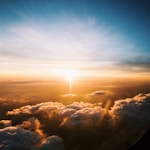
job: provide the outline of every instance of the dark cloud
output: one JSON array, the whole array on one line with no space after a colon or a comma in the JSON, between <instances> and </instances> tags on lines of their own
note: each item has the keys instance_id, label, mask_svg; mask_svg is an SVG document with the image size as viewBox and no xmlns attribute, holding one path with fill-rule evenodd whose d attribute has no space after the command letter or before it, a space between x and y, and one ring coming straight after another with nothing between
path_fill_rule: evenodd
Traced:
<instances>
[{"instance_id":1,"label":"dark cloud","mask_svg":"<svg viewBox=\"0 0 150 150\"><path fill-rule=\"evenodd\" d=\"M1 149L4 150L18 150L22 149L23 150L28 150L26 149L33 150L31 149L36 148L36 144L41 142L42 138L41 137L38 133L29 131L30 130L26 130L18 127L14 127L10 126L12 127L7 127L3 129L0 129L0 141Z\"/></svg>"},{"instance_id":2,"label":"dark cloud","mask_svg":"<svg viewBox=\"0 0 150 150\"><path fill-rule=\"evenodd\" d=\"M117 63L117 65L123 69L124 70L128 70L129 72L129 70L133 72L140 72L138 73L144 72L142 73L147 72L147 74L150 70L150 59L149 54L145 55L147 54L143 55L141 55L133 58L130 60L125 60Z\"/></svg>"},{"instance_id":3,"label":"dark cloud","mask_svg":"<svg viewBox=\"0 0 150 150\"><path fill-rule=\"evenodd\" d=\"M73 102L72 104L66 105L56 102L51 102L41 103L34 105L29 105L18 108L8 112L8 117L12 118L12 122L15 123L16 118L22 119L23 123L19 126L24 129L15 129L25 132L33 133L30 135L35 135L39 140L40 150L48 150L46 149L60 150L63 144L65 150L90 150L92 149L97 150L101 149L108 150L125 150L140 139L150 126L150 94L140 94L132 98L127 98L120 100L116 100L111 108L103 107L101 103L77 102ZM41 139L42 135L44 135L48 138ZM37 119L32 116L35 116L39 119ZM30 118L26 120L24 120L25 118ZM9 138L5 140L6 142ZM34 145L33 143L29 145Z\"/></svg>"},{"instance_id":4,"label":"dark cloud","mask_svg":"<svg viewBox=\"0 0 150 150\"><path fill-rule=\"evenodd\" d=\"M40 123L38 119L34 117L30 118L26 121L23 121L22 125L21 126L26 129L28 129L32 131L38 131L40 127Z\"/></svg>"},{"instance_id":5,"label":"dark cloud","mask_svg":"<svg viewBox=\"0 0 150 150\"><path fill-rule=\"evenodd\" d=\"M40 150L62 150L63 147L62 146L63 141L62 140L60 137L54 135L49 137L48 137L44 140L40 146Z\"/></svg>"},{"instance_id":6,"label":"dark cloud","mask_svg":"<svg viewBox=\"0 0 150 150\"><path fill-rule=\"evenodd\" d=\"M40 127L40 123L37 118L31 117L33 118L30 118L26 121L22 122L24 123L16 126L14 126L6 127L2 129L0 129L0 149L3 150L21 150L19 149L26 150L50 150L48 149L57 150L62 150L63 147L62 144L63 143L61 138L57 136L54 135L46 137L45 136L39 128Z\"/></svg>"}]
</instances>

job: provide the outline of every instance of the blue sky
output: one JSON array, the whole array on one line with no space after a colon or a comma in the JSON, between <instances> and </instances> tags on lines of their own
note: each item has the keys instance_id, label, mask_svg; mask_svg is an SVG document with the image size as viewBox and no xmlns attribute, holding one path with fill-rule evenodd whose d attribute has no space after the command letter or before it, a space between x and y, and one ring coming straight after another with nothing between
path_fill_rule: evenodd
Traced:
<instances>
[{"instance_id":1,"label":"blue sky","mask_svg":"<svg viewBox=\"0 0 150 150\"><path fill-rule=\"evenodd\" d=\"M116 75L124 73L125 74L136 74L149 75L150 61L150 16L149 18L150 10L150 1L146 0L69 0L0 0L0 65L3 75L8 74L20 75L31 74L35 75L37 74L50 75L61 72L64 69L71 68L95 74L100 75L105 75L111 72L112 74Z\"/></svg>"}]
</instances>

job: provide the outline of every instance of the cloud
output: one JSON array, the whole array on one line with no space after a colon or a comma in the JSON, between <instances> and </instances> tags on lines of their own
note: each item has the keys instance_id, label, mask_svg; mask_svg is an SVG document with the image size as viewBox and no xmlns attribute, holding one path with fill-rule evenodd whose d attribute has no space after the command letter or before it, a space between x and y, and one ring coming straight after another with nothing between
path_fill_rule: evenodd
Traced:
<instances>
[{"instance_id":1,"label":"cloud","mask_svg":"<svg viewBox=\"0 0 150 150\"><path fill-rule=\"evenodd\" d=\"M129 119L130 123L138 124L135 126L143 126L144 128L148 128L150 124L150 94L138 94L138 95L132 98L129 98L121 100L115 101L114 106L111 108L110 113L113 118L121 120L126 121L128 121Z\"/></svg>"},{"instance_id":2,"label":"cloud","mask_svg":"<svg viewBox=\"0 0 150 150\"><path fill-rule=\"evenodd\" d=\"M24 121L22 125L23 127L32 131L37 131L40 127L40 123L38 119L34 117L31 118L30 118L26 121Z\"/></svg>"},{"instance_id":3,"label":"cloud","mask_svg":"<svg viewBox=\"0 0 150 150\"><path fill-rule=\"evenodd\" d=\"M131 53L126 53L127 58L135 57L134 56L135 53L131 55L132 51L138 50L137 46L134 45L125 39L120 33L102 25L97 25L97 22L93 23L87 19L83 19L82 22L79 18L74 17L58 19L50 23L48 22L41 23L27 22L19 22L10 26L5 26L5 34L0 28L0 41L2 41L0 44L0 57L1 61L0 65L7 74L12 72L9 70L16 70L15 73L31 73L38 72L40 75L42 71L43 73L48 75L47 68L55 68L49 70L52 72L58 70L62 68L67 68L72 67L80 69L81 68L88 69L92 68L96 68L95 70L100 72L100 70L106 75L106 71L113 71L121 68L120 66L115 64L122 62L124 58L122 59L124 51ZM90 20L93 20L92 17Z\"/></svg>"},{"instance_id":4,"label":"cloud","mask_svg":"<svg viewBox=\"0 0 150 150\"><path fill-rule=\"evenodd\" d=\"M102 103L102 107L105 107L107 110L111 105L112 101L110 101L110 98L112 94L111 92L104 90L98 90L96 91L92 91L94 92L85 95L86 100L91 102L92 103L101 102Z\"/></svg>"},{"instance_id":5,"label":"cloud","mask_svg":"<svg viewBox=\"0 0 150 150\"><path fill-rule=\"evenodd\" d=\"M41 149L46 149L50 143L52 148L56 143L59 149L59 144L57 142L61 144L63 139L64 148L68 149L85 150L83 149L89 150L93 149L98 150L98 149L117 150L122 150L123 147L125 150L143 136L150 126L150 94L139 94L132 98L128 98L120 100L116 100L111 108L107 108L103 107L101 103L77 102L67 105L60 103L54 102L50 102L42 103L34 105L29 105L18 108L8 112L9 117L15 116L15 120L18 116L19 119L34 116L38 117L39 121L41 122L42 126L38 124L40 123L35 118L31 118L26 121L22 120L25 128L33 132L33 131L39 133L37 129L40 128L49 138L44 140L43 145L40 145ZM15 122L12 117L12 122L16 123ZM57 136L50 137L55 134ZM50 138L53 142L49 142Z\"/></svg>"},{"instance_id":6,"label":"cloud","mask_svg":"<svg viewBox=\"0 0 150 150\"><path fill-rule=\"evenodd\" d=\"M71 93L62 95L62 97L76 97L78 95L74 94L69 94Z\"/></svg>"},{"instance_id":7,"label":"cloud","mask_svg":"<svg viewBox=\"0 0 150 150\"><path fill-rule=\"evenodd\" d=\"M96 90L98 91L95 91L91 93L86 95L87 99L89 97L97 96L101 96L104 95L108 93L108 91L100 90Z\"/></svg>"},{"instance_id":8,"label":"cloud","mask_svg":"<svg viewBox=\"0 0 150 150\"><path fill-rule=\"evenodd\" d=\"M146 53L137 53L137 57L136 55L133 59L129 60L125 60L121 62L117 63L118 67L119 67L123 66L121 70L125 70L130 69L130 71L132 71L134 73L139 73L144 72L148 74L149 74L150 68L149 70L150 66L150 59L149 54L145 52Z\"/></svg>"},{"instance_id":9,"label":"cloud","mask_svg":"<svg viewBox=\"0 0 150 150\"><path fill-rule=\"evenodd\" d=\"M103 119L103 118L106 113L105 109L101 108L101 104L97 103L98 104L94 104L81 102L79 103L74 103L63 110L66 110L61 112L63 113L60 113L65 116L65 117L62 123L61 122L61 126L73 127L77 128L75 127L91 127L95 126L95 122L96 123Z\"/></svg>"},{"instance_id":10,"label":"cloud","mask_svg":"<svg viewBox=\"0 0 150 150\"><path fill-rule=\"evenodd\" d=\"M68 105L67 105L61 110L60 115L64 116L62 117L70 116L80 110L84 109L88 108L86 109L91 108L96 108L96 107L100 109L101 107L101 103L94 104L86 102L81 102L83 101L79 102L73 102L72 104Z\"/></svg>"},{"instance_id":11,"label":"cloud","mask_svg":"<svg viewBox=\"0 0 150 150\"><path fill-rule=\"evenodd\" d=\"M50 112L54 111L58 111L58 110L63 108L65 107L62 103L54 102L48 102L44 103L40 103L32 106L31 105L27 105L17 109L15 109L12 111L8 111L8 113L6 114L11 115L26 114L36 114L40 113L47 114Z\"/></svg>"},{"instance_id":12,"label":"cloud","mask_svg":"<svg viewBox=\"0 0 150 150\"><path fill-rule=\"evenodd\" d=\"M50 150L48 149L57 150L62 150L63 146L63 140L59 137L54 135L46 137L45 136L39 129L40 125L40 123L36 118L32 117L33 118L30 118L26 121L23 122L23 124L15 126L11 126L0 129L0 149L5 150L21 150L19 149L26 150L36 150L34 149L41 150Z\"/></svg>"},{"instance_id":13,"label":"cloud","mask_svg":"<svg viewBox=\"0 0 150 150\"><path fill-rule=\"evenodd\" d=\"M40 146L40 150L62 150L63 147L62 146L63 142L61 138L55 135L48 137L44 140Z\"/></svg>"},{"instance_id":14,"label":"cloud","mask_svg":"<svg viewBox=\"0 0 150 150\"><path fill-rule=\"evenodd\" d=\"M8 127L11 126L12 121L10 120L0 120L0 128Z\"/></svg>"},{"instance_id":15,"label":"cloud","mask_svg":"<svg viewBox=\"0 0 150 150\"><path fill-rule=\"evenodd\" d=\"M0 129L0 141L1 149L6 150L14 150L12 149L18 150L20 149L25 150L30 149L32 150L34 146L34 148L36 148L36 144L40 143L42 139L40 135L38 133L29 131L30 130L26 130L18 127L14 127L10 126L12 127L7 127L3 129Z\"/></svg>"}]
</instances>

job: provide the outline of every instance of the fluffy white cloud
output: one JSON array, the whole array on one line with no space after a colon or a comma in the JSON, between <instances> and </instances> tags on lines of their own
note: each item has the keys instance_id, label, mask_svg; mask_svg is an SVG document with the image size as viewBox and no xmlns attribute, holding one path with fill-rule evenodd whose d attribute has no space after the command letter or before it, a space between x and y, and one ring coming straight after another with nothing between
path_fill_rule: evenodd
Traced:
<instances>
[{"instance_id":1,"label":"fluffy white cloud","mask_svg":"<svg viewBox=\"0 0 150 150\"><path fill-rule=\"evenodd\" d=\"M75 102L71 104L67 105L55 102L50 102L42 103L34 105L30 105L21 107L8 112L9 117L13 116L17 117L22 118L22 116L38 116L38 118L43 125L42 130L50 137L43 142L43 145L39 145L42 150L48 149L48 147L53 147L57 141L62 145L61 140L63 139L66 148L71 149L76 148L77 150L81 149L81 150L85 149L89 150L94 148L95 149L120 150L124 147L125 150L131 145L137 141L146 131L150 126L150 94L140 94L132 98L128 98L120 100L116 100L111 108L102 107L101 103ZM38 122L35 118L31 118L28 120L23 122L24 127L39 134L38 129L40 126ZM63 138L59 139L59 137L55 136L53 138L50 136L55 134ZM56 141L54 142L49 142L50 139Z\"/></svg>"},{"instance_id":2,"label":"fluffy white cloud","mask_svg":"<svg viewBox=\"0 0 150 150\"><path fill-rule=\"evenodd\" d=\"M8 113L6 114L10 115L25 114L36 114L41 113L48 114L48 113L56 110L57 112L60 108L61 109L65 107L62 103L54 102L45 102L47 103L42 103L31 106L29 105L21 107L22 108L15 109L12 111L8 111Z\"/></svg>"},{"instance_id":3,"label":"fluffy white cloud","mask_svg":"<svg viewBox=\"0 0 150 150\"><path fill-rule=\"evenodd\" d=\"M102 108L101 108L100 104L95 104L85 103L81 102L81 106L80 107L80 103L76 103L76 105L74 102L75 105L72 104L72 108L69 108L69 105L65 110L65 112L63 112L66 116L67 113L66 112L68 112L68 117L65 117L65 118L61 124L61 126L76 127L92 127L96 125L99 121L103 119L104 115L106 114L106 110Z\"/></svg>"},{"instance_id":4,"label":"fluffy white cloud","mask_svg":"<svg viewBox=\"0 0 150 150\"><path fill-rule=\"evenodd\" d=\"M114 105L111 109L110 111L110 115L114 117L116 120L116 118L120 120L127 120L138 125L139 123L141 126L149 127L150 125L150 94L138 94L138 95L132 98L129 98L121 100L115 101ZM138 121L138 124L136 122Z\"/></svg>"}]
</instances>

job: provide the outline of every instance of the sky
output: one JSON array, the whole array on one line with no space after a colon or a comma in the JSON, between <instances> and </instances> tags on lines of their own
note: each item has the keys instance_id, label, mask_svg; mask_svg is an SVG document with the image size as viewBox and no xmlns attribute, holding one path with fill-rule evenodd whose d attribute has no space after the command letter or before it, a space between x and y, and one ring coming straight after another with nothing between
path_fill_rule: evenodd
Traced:
<instances>
[{"instance_id":1,"label":"sky","mask_svg":"<svg viewBox=\"0 0 150 150\"><path fill-rule=\"evenodd\" d=\"M0 0L0 103L0 149L7 150L30 150L47 150L51 149L56 150L97 150L101 149L110 150L128 150L128 148L138 142L150 128L150 64L150 0ZM86 79L75 82L73 77L77 79ZM62 78L63 81L57 80ZM138 80L130 80L134 78ZM57 79L53 81L50 80Z\"/></svg>"},{"instance_id":2,"label":"sky","mask_svg":"<svg viewBox=\"0 0 150 150\"><path fill-rule=\"evenodd\" d=\"M63 70L68 69L78 70L82 74L85 76L121 76L148 77L150 74L150 17L150 1L148 0L89 0L12 0L0 0L0 64L1 72L0 79L7 78L5 79L10 79L14 77L25 77L29 76L36 77L47 77L58 76L62 74Z\"/></svg>"}]
</instances>

